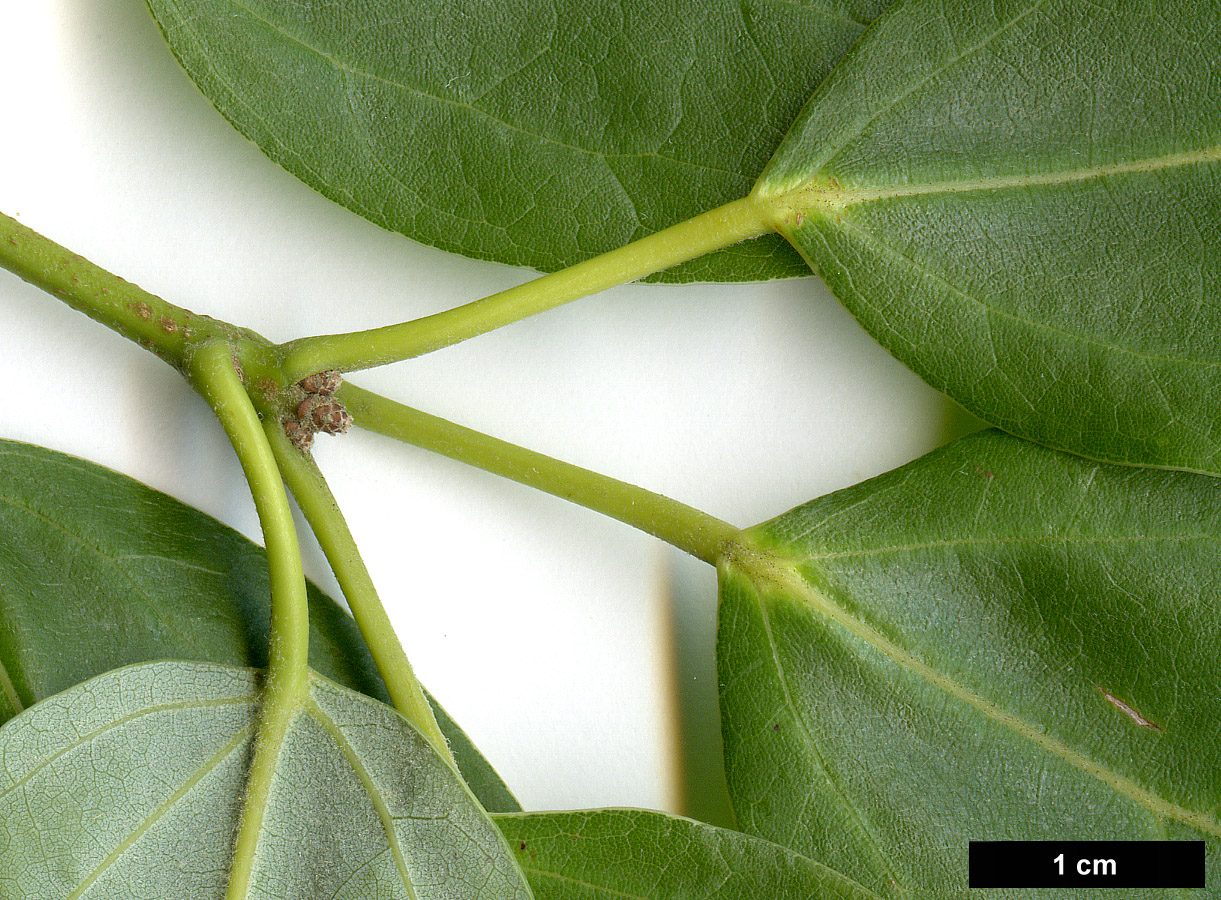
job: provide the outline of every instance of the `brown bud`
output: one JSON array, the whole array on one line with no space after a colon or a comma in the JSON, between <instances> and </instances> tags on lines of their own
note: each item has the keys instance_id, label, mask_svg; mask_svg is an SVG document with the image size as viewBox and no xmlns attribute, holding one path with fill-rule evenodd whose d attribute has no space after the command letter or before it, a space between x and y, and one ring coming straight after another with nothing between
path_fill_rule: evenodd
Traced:
<instances>
[{"instance_id":1,"label":"brown bud","mask_svg":"<svg viewBox=\"0 0 1221 900\"><path fill-rule=\"evenodd\" d=\"M346 432L354 422L352 418L343 405L331 399L318 404L312 411L311 420L318 430L328 434L338 434Z\"/></svg>"},{"instance_id":2,"label":"brown bud","mask_svg":"<svg viewBox=\"0 0 1221 900\"><path fill-rule=\"evenodd\" d=\"M295 410L296 416L300 421L305 422L311 421L315 409L321 404L325 402L321 397L315 394L308 394L297 406Z\"/></svg>"},{"instance_id":3,"label":"brown bud","mask_svg":"<svg viewBox=\"0 0 1221 900\"><path fill-rule=\"evenodd\" d=\"M283 420L282 424L286 435L295 448L303 452L309 451L314 441L314 432L297 420L292 418Z\"/></svg>"},{"instance_id":4,"label":"brown bud","mask_svg":"<svg viewBox=\"0 0 1221 900\"><path fill-rule=\"evenodd\" d=\"M342 378L339 372L335 370L326 370L305 377L297 384L308 393L315 394L333 394L341 384Z\"/></svg>"}]
</instances>

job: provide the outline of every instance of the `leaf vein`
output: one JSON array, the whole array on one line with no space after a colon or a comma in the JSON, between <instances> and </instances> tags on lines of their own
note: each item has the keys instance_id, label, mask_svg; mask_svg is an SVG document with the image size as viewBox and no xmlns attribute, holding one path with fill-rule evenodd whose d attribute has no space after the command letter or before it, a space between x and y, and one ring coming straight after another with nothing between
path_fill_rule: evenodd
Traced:
<instances>
[{"instance_id":1,"label":"leaf vein","mask_svg":"<svg viewBox=\"0 0 1221 900\"><path fill-rule=\"evenodd\" d=\"M1136 175L1221 162L1221 144L1197 149L1125 161L1050 172L1003 175L964 181L950 181L896 185L878 188L844 189L835 190L796 188L790 193L798 198L809 197L808 207L817 208L840 209L873 202L936 195L1063 185L1110 178L1125 175ZM800 202L799 198L784 205L796 207ZM777 203L781 198L773 197L770 202Z\"/></svg>"},{"instance_id":2,"label":"leaf vein","mask_svg":"<svg viewBox=\"0 0 1221 900\"><path fill-rule=\"evenodd\" d=\"M209 59L205 64L211 71L212 75L228 93L235 103L245 108L263 127L269 141L274 141L280 148L283 158L292 157L306 171L318 179L319 184L326 184L329 190L347 197L354 207L366 208L359 203L350 189L339 188L322 177L318 171L307 163L302 155L280 140L272 123L253 106L247 102L230 82ZM172 5L179 18L178 28L190 34L198 44L203 44L197 33L188 26L189 19L172 0L165 0ZM237 122L217 105L217 109L237 128ZM238 128L242 133L246 134L245 130ZM256 140L248 134L251 140Z\"/></svg>"},{"instance_id":3,"label":"leaf vein","mask_svg":"<svg viewBox=\"0 0 1221 900\"><path fill-rule=\"evenodd\" d=\"M245 742L255 727L251 725L242 729L211 758L203 763L181 787L172 794L135 829L119 843L94 871L89 874L65 900L75 900L80 897L146 833L203 779L220 765Z\"/></svg>"},{"instance_id":4,"label":"leaf vein","mask_svg":"<svg viewBox=\"0 0 1221 900\"><path fill-rule=\"evenodd\" d=\"M940 67L929 72L867 120L853 133L841 141L837 146L830 150L822 165L827 165L837 157L849 144L863 133L871 124L891 110L907 97L948 69L980 50L1022 20L1047 4L1048 0L1037 0L1021 13L991 33L986 38L958 54Z\"/></svg>"},{"instance_id":5,"label":"leaf vein","mask_svg":"<svg viewBox=\"0 0 1221 900\"><path fill-rule=\"evenodd\" d=\"M793 7L805 12L811 12L835 21L858 26L862 31L871 23L863 21L848 14L807 3L797 2L797 0L766 0L773 4Z\"/></svg>"},{"instance_id":6,"label":"leaf vein","mask_svg":"<svg viewBox=\"0 0 1221 900\"><path fill-rule=\"evenodd\" d=\"M630 900L651 900L647 895L632 893L611 888L559 873L526 866L522 866L523 870L534 875L552 879L565 884L587 889L596 894L621 897Z\"/></svg>"},{"instance_id":7,"label":"leaf vein","mask_svg":"<svg viewBox=\"0 0 1221 900\"><path fill-rule=\"evenodd\" d=\"M879 249L906 264L911 268L942 285L947 291L987 311L1033 329L1047 331L1068 339L1123 354L1145 361L1174 364L1194 368L1221 368L1221 363L1168 354L1150 353L1076 332L1067 331L1049 323L1023 317L1014 312L986 302L951 283L947 278L908 256L898 249L888 244L860 225L843 218L838 223Z\"/></svg>"},{"instance_id":8,"label":"leaf vein","mask_svg":"<svg viewBox=\"0 0 1221 900\"><path fill-rule=\"evenodd\" d=\"M787 671L780 659L778 644L773 634L771 620L763 601L762 592L756 591L756 597L773 662L782 691L784 704L789 708L805 742L814 756L828 783L834 790L842 806L857 821L859 828L873 849L876 856L886 868L890 881L905 894L909 889L900 882L888 856L884 853L882 843L862 810L844 792L840 784L832 778L822 755L817 741L811 732L807 721L798 713L788 681ZM800 827L799 822L794 822L794 828Z\"/></svg>"},{"instance_id":9,"label":"leaf vein","mask_svg":"<svg viewBox=\"0 0 1221 900\"><path fill-rule=\"evenodd\" d=\"M14 716L23 711L25 707L20 697L17 692L16 687L6 666L2 658L0 658L0 692L12 706Z\"/></svg>"},{"instance_id":10,"label":"leaf vein","mask_svg":"<svg viewBox=\"0 0 1221 900\"><path fill-rule=\"evenodd\" d=\"M192 642L173 619L167 619L141 584L119 564L121 558L111 557L99 546L86 542L83 538L60 523L39 511L11 497L0 495L0 504L5 504L17 511L25 513L44 522L53 529L63 534L73 543L96 556L130 585L134 594L142 600L162 626L168 631L176 633L188 645Z\"/></svg>"},{"instance_id":11,"label":"leaf vein","mask_svg":"<svg viewBox=\"0 0 1221 900\"><path fill-rule=\"evenodd\" d=\"M1218 535L1205 533L1193 533L1170 536L1144 535L1094 537L1049 535L1044 537L1023 535L1008 537L968 538L875 547L804 555L800 558L807 561L860 558L886 555L892 553L915 552L926 550L968 547L1026 545L1038 546L1148 544L1160 542L1199 541L1218 542Z\"/></svg>"},{"instance_id":12,"label":"leaf vein","mask_svg":"<svg viewBox=\"0 0 1221 900\"><path fill-rule=\"evenodd\" d=\"M388 841L389 848L393 855L401 883L411 900L416 900L417 894L412 883L398 832L394 825L394 819L379 789L354 748L338 726L312 697L308 696L303 701L304 707L330 735L360 781L373 805Z\"/></svg>"},{"instance_id":13,"label":"leaf vein","mask_svg":"<svg viewBox=\"0 0 1221 900\"><path fill-rule=\"evenodd\" d=\"M19 789L39 772L64 755L108 732L145 716L173 710L203 708L256 703L260 699L256 696L241 696L232 698L182 702L159 705L145 708L115 721L82 736L58 750L0 792L0 800Z\"/></svg>"},{"instance_id":14,"label":"leaf vein","mask_svg":"<svg viewBox=\"0 0 1221 900\"><path fill-rule=\"evenodd\" d=\"M1137 783L1038 729L979 694L933 668L813 588L794 564L752 547L740 546L734 561L754 585L759 602L763 603L762 585L771 584L787 595L796 597L899 666L1001 726L1028 740L1044 751L1103 783L1159 817L1174 819L1213 835L1221 836L1221 823L1204 813L1187 809L1164 799Z\"/></svg>"},{"instance_id":15,"label":"leaf vein","mask_svg":"<svg viewBox=\"0 0 1221 900\"><path fill-rule=\"evenodd\" d=\"M232 5L244 11L251 17L306 50L319 56L335 69L378 82L430 101L460 109L483 118L510 131L568 150L586 155L604 158L639 159L656 159L695 169L742 178L744 173L736 172L685 160L656 151L641 153L621 153L593 150L515 125L471 104L437 94L345 63L275 23L266 19L238 0L230 0Z\"/></svg>"}]
</instances>

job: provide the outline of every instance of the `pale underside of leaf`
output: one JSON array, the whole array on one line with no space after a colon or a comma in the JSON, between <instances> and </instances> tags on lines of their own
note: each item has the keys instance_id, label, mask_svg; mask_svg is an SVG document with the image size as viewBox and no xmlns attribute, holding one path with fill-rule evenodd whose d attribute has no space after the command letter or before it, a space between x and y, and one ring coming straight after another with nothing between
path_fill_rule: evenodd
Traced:
<instances>
[{"instance_id":1,"label":"pale underside of leaf","mask_svg":"<svg viewBox=\"0 0 1221 900\"><path fill-rule=\"evenodd\" d=\"M1221 360L1215 339L1221 322L1221 114L1214 100L1221 77L1221 13L1214 5L1185 2L1082 4L1053 0L974 5L912 0L877 23L815 95L753 191L780 229L869 331L901 360L980 417L1013 433L1095 459L1221 474Z\"/></svg>"},{"instance_id":2,"label":"pale underside of leaf","mask_svg":"<svg viewBox=\"0 0 1221 900\"><path fill-rule=\"evenodd\" d=\"M257 672L197 663L164 662L141 665L109 673L38 704L0 730L0 815L8 838L0 848L0 893L11 898L132 898L200 900L223 895L259 713ZM407 722L384 705L315 677L282 745L268 795L248 897L302 900L380 896L426 900L458 898L529 898L529 892L501 836L454 773Z\"/></svg>"},{"instance_id":3,"label":"pale underside of leaf","mask_svg":"<svg viewBox=\"0 0 1221 900\"><path fill-rule=\"evenodd\" d=\"M269 610L265 551L223 524L131 479L88 462L18 442L0 441L0 646L0 723L40 700L110 670L135 663L163 659L187 659L256 667L267 665ZM389 697L350 614L310 584L310 664L320 674L389 704ZM521 807L456 723L434 702L434 710L464 775L486 809L509 813Z\"/></svg>"},{"instance_id":4,"label":"pale underside of leaf","mask_svg":"<svg viewBox=\"0 0 1221 900\"><path fill-rule=\"evenodd\" d=\"M729 780L742 827L818 859L887 896L955 897L969 839L1207 839L1212 860L1221 844L1216 773L1221 762L1221 741L1216 732L1221 610L1216 607L1221 486L1206 477L1097 465L993 433L967 439L899 471L800 508L751 532L723 562L720 658Z\"/></svg>"}]
</instances>

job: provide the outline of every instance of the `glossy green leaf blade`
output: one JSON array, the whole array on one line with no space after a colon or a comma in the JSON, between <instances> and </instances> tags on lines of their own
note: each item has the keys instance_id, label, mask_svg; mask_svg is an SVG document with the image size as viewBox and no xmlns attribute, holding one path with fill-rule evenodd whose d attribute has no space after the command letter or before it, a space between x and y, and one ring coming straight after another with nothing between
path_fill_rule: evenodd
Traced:
<instances>
[{"instance_id":1,"label":"glossy green leaf blade","mask_svg":"<svg viewBox=\"0 0 1221 900\"><path fill-rule=\"evenodd\" d=\"M148 0L178 60L221 113L270 157L313 188L378 224L449 251L553 271L744 196L812 90L886 2L818 0L567 0L547 4L493 0L349 0L287 4L263 0ZM669 280L748 280L800 275L806 268L784 241L771 235L678 268L663 277Z\"/></svg>"},{"instance_id":2,"label":"glossy green leaf blade","mask_svg":"<svg viewBox=\"0 0 1221 900\"><path fill-rule=\"evenodd\" d=\"M724 561L718 647L728 778L740 826L834 867L884 895L945 898L963 894L969 840L1207 838L1215 858L1221 834L1221 650L1221 481L1204 476L1099 464L989 431L965 439L878 478L810 503L750 531Z\"/></svg>"},{"instance_id":3,"label":"glossy green leaf blade","mask_svg":"<svg viewBox=\"0 0 1221 900\"><path fill-rule=\"evenodd\" d=\"M0 446L0 723L21 709L111 669L157 659L186 659L260 668L267 664L270 609L265 551L212 518L134 480L83 460L18 442L1 441ZM388 703L385 687L352 618L339 605L310 584L310 664L322 675ZM463 774L488 808L511 813L520 808L500 779L458 726L433 703Z\"/></svg>"},{"instance_id":4,"label":"glossy green leaf blade","mask_svg":"<svg viewBox=\"0 0 1221 900\"><path fill-rule=\"evenodd\" d=\"M870 900L876 896L840 875L793 852L756 837L659 812L633 809L606 809L589 811L518 814L493 817L507 838L538 900L790 900Z\"/></svg>"},{"instance_id":5,"label":"glossy green leaf blade","mask_svg":"<svg viewBox=\"0 0 1221 900\"><path fill-rule=\"evenodd\" d=\"M33 900L123 898L202 900L223 897L258 715L258 677L255 671L203 663L157 662L116 670L42 702L0 728L0 816L6 838L0 845L0 896ZM529 898L530 894L504 840L459 779L408 722L384 704L314 676L306 702L291 725L271 783L249 896L282 900L356 900L374 896L415 900Z\"/></svg>"},{"instance_id":6,"label":"glossy green leaf blade","mask_svg":"<svg viewBox=\"0 0 1221 900\"><path fill-rule=\"evenodd\" d=\"M979 416L1015 434L1097 459L1221 473L1221 343L1221 104L1221 7L1187 0L1092 4L1047 0L987 4L914 0L879 22L813 98L756 187L759 197L773 205L785 233L848 308L892 353Z\"/></svg>"}]
</instances>

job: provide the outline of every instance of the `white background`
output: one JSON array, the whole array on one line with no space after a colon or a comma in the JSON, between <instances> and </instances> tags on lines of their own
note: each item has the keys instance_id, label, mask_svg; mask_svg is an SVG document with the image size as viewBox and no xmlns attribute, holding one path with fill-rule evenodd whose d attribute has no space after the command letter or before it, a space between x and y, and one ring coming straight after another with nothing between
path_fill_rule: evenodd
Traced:
<instances>
[{"instance_id":1,"label":"white background","mask_svg":"<svg viewBox=\"0 0 1221 900\"><path fill-rule=\"evenodd\" d=\"M358 432L319 440L317 451L418 673L492 760L527 809L620 805L656 807L722 820L713 658L715 579L711 569L630 528L548 496L379 437ZM812 278L756 286L624 286L428 357L352 379L427 411L663 493L744 527L906 461L943 442L962 425L961 414L878 347ZM7 1L0 5L0 210L171 302L253 328L273 339L370 327L438 311L522 282L530 273L446 254L378 229L300 185L229 127L178 68L140 0ZM178 497L259 539L252 503L224 438L203 402L164 363L0 270L1 437L30 441L102 463ZM335 593L320 552L309 546L306 573Z\"/></svg>"}]
</instances>

